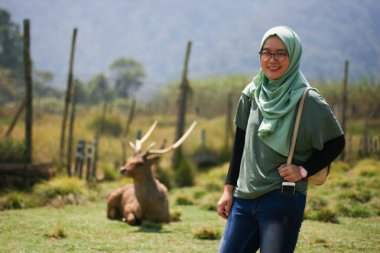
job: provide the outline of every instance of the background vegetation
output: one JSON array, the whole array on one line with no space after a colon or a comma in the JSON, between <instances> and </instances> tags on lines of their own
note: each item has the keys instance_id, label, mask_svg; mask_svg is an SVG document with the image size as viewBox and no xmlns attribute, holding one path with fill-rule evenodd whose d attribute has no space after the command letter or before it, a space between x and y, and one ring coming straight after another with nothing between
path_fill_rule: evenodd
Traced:
<instances>
[{"instance_id":1,"label":"background vegetation","mask_svg":"<svg viewBox=\"0 0 380 253\"><path fill-rule=\"evenodd\" d=\"M118 175L118 168L122 162L122 142L126 122L132 107L134 95L143 83L145 72L143 66L136 60L121 56L110 65L110 74L97 73L87 82L75 79L77 108L74 135L74 144L81 140L92 143L95 137L99 137L98 152L98 169L95 181L86 182L75 177L66 177L65 165L58 157L58 144L63 106L63 92L52 87L53 73L41 70L33 69L33 147L32 158L34 163L51 163L56 175L53 179L28 183L28 178L4 176L0 181L0 238L5 252L120 252L216 252L225 222L216 216L215 207L223 188L223 183L227 170L233 129L231 115L227 115L228 100L235 105L243 88L250 80L245 76L219 76L190 80L191 94L188 101L187 126L194 120L198 121L197 127L183 145L183 159L177 171L172 168L170 155L163 156L157 174L158 178L170 188L170 199L173 222L163 225L146 223L139 227L132 227L120 222L107 220L105 213L107 195L118 187L132 182ZM319 187L310 187L304 223L296 252L379 252L380 216L380 141L379 137L380 117L379 107L380 85L369 79L364 78L351 83L348 89L347 136L346 160L333 162L331 174L326 185ZM0 9L0 41L1 45L0 84L0 165L6 163L22 163L25 155L23 113L9 136L5 136L13 121L24 95L21 51L22 45L19 27L11 21L10 16L6 11ZM174 143L178 92L178 81L173 81L147 103L138 103L126 140L134 140L148 129L155 119L159 124L149 141ZM342 82L318 80L312 83L326 99L340 121L342 108ZM371 143L370 149L362 151L364 141ZM23 188L14 187L13 181L21 181ZM199 158L203 154L202 165ZM128 150L127 155L133 154Z\"/></svg>"}]
</instances>

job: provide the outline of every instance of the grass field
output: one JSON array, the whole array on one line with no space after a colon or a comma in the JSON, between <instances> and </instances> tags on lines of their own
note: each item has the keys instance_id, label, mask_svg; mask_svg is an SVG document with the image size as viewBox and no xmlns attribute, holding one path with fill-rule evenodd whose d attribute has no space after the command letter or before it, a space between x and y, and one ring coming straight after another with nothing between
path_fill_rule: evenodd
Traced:
<instances>
[{"instance_id":1,"label":"grass field","mask_svg":"<svg viewBox=\"0 0 380 253\"><path fill-rule=\"evenodd\" d=\"M186 253L197 252L202 253L217 252L219 240L200 240L193 237L194 231L203 226L215 227L222 232L225 223L213 212L202 209L198 206L173 206L181 212L182 221L168 224L161 227L155 226L132 227L121 222L108 220L105 216L105 201L90 204L78 206L68 206L63 209L49 208L38 208L23 210L4 211L0 213L0 232L1 252L137 252L166 253L171 252ZM304 222L296 252L356 252L380 252L380 219L377 217L364 219L342 218L340 224L322 223L308 220Z\"/></svg>"},{"instance_id":2,"label":"grass field","mask_svg":"<svg viewBox=\"0 0 380 253\"><path fill-rule=\"evenodd\" d=\"M63 182L66 186L75 188L74 192L80 201L75 205L47 205L41 206L40 197L37 190L30 192L16 192L0 191L0 211L0 228L0 252L89 252L190 253L194 252L205 253L217 252L220 239L202 240L194 237L195 232L203 228L214 228L217 236L223 233L225 221L217 216L215 210L216 204L222 192L223 183L228 165L224 164L205 173L197 173L196 186L187 188L175 188L170 191L171 211L181 213L181 221L161 226L150 224L134 228L122 222L107 220L106 215L106 196L114 189L128 182L122 179L111 182L103 182L96 185L88 185L84 182ZM362 252L367 253L380 252L380 160L376 158L346 163L339 162L333 163L332 172L327 183L320 187L313 187L309 189L305 220L302 227L296 251L297 253ZM34 120L34 137L35 143L33 155L34 160L40 162L57 161L60 119L58 116L40 114ZM225 119L221 117L213 119L199 118L197 127L183 146L188 155L201 145L201 132L203 128L207 134L207 147L218 151L223 145ZM174 118L162 118L136 117L129 134L132 141L138 129L147 130L155 118L160 122L150 140L160 143L165 138L174 136ZM121 155L119 138L110 136L101 136L99 151L99 172L103 173L105 169L114 170L114 165ZM79 114L75 134L75 140L83 139L91 142L95 131L87 129L96 113L91 112ZM19 124L11 135L16 139L23 139L23 128ZM169 168L170 156L165 156L161 162L162 168ZM7 129L9 122L4 122L0 119L0 126L3 130ZM186 121L190 122L197 117L192 114ZM21 209L6 209L6 205Z\"/></svg>"},{"instance_id":3,"label":"grass field","mask_svg":"<svg viewBox=\"0 0 380 253\"><path fill-rule=\"evenodd\" d=\"M181 213L181 221L160 226L156 224L146 224L142 226L133 227L121 222L106 219L106 197L108 193L118 186L128 181L122 180L109 183L101 183L97 186L89 188L92 201L85 201L78 205L67 205L62 208L56 208L49 206L17 210L7 210L0 212L0 230L1 252L89 252L174 253L206 253L217 252L220 239L210 240L202 240L194 237L194 233L203 227L212 228L221 235L226 222L217 216L214 208L221 192L222 183L220 179L226 171L226 164L198 177L195 187L177 188L170 191L171 212ZM358 218L338 216L339 224L322 222L308 219L303 223L296 252L301 253L334 252L366 252L371 253L380 251L380 217L372 210L366 218ZM340 179L336 174L325 186L309 189L311 198L308 202L309 209L325 190L334 189L334 180ZM340 201L334 200L329 197L341 198L341 194L335 192L329 196L323 196L334 206L338 205ZM373 209L371 202L358 204L364 209ZM372 201L378 202L378 198L372 198ZM180 206L178 199L183 199ZM352 192L357 190L353 187Z\"/></svg>"}]
</instances>

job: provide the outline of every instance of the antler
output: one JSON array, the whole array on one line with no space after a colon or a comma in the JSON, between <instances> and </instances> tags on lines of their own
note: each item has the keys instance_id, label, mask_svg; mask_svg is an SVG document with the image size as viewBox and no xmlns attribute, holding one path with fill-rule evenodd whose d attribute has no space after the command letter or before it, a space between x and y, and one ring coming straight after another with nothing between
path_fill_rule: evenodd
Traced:
<instances>
[{"instance_id":1,"label":"antler","mask_svg":"<svg viewBox=\"0 0 380 253\"><path fill-rule=\"evenodd\" d=\"M129 143L129 144L136 153L141 151L142 145L149 137L153 131L157 124L157 121L155 121L152 126L151 126L147 132L140 140L136 140L136 143L130 142Z\"/></svg>"},{"instance_id":2,"label":"antler","mask_svg":"<svg viewBox=\"0 0 380 253\"><path fill-rule=\"evenodd\" d=\"M188 137L195 127L197 123L195 120L183 136L172 145L169 147L164 149L154 150L148 150L146 153L146 155L162 155L175 149L179 147L185 140Z\"/></svg>"}]
</instances>

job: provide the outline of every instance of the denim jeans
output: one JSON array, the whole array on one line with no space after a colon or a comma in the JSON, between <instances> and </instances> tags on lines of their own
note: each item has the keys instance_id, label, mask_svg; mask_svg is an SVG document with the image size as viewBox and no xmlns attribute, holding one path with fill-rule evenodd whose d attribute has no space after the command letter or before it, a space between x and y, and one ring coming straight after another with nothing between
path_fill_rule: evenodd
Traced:
<instances>
[{"instance_id":1,"label":"denim jeans","mask_svg":"<svg viewBox=\"0 0 380 253\"><path fill-rule=\"evenodd\" d=\"M306 200L306 195L298 192L293 195L288 195L281 192L281 190L275 190L256 199L244 199L234 198L232 209L228 218L223 237L219 249L219 253L252 253L260 249L260 253L289 253L294 252L303 218Z\"/></svg>"}]
</instances>

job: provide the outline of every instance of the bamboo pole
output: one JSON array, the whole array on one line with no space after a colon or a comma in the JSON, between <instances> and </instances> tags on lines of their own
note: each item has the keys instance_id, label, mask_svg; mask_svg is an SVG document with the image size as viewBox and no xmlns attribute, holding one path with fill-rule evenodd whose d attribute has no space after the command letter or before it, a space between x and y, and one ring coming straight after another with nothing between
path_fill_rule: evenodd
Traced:
<instances>
[{"instance_id":1,"label":"bamboo pole","mask_svg":"<svg viewBox=\"0 0 380 253\"><path fill-rule=\"evenodd\" d=\"M32 159L32 122L33 118L32 116L33 112L32 81L32 65L30 53L30 22L27 18L24 22L24 70L26 90L25 105L26 105L25 122L25 133L26 159L26 163L31 163Z\"/></svg>"},{"instance_id":2,"label":"bamboo pole","mask_svg":"<svg viewBox=\"0 0 380 253\"><path fill-rule=\"evenodd\" d=\"M63 117L61 129L60 148L60 152L59 157L60 155L60 160L63 164L64 158L65 140L65 136L67 121L68 113L69 109L69 105L71 101L72 88L73 72L74 55L75 49L76 38L77 32L77 28L74 28L73 33L72 40L70 57L69 66L68 80L66 93L65 98ZM71 174L68 170L67 173L68 175L72 175Z\"/></svg>"}]
</instances>

